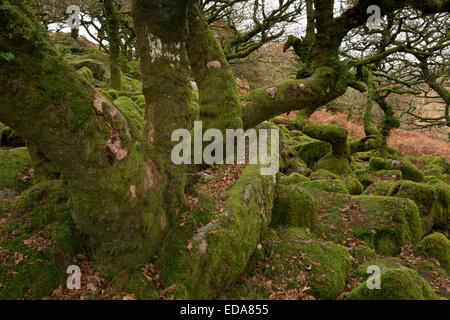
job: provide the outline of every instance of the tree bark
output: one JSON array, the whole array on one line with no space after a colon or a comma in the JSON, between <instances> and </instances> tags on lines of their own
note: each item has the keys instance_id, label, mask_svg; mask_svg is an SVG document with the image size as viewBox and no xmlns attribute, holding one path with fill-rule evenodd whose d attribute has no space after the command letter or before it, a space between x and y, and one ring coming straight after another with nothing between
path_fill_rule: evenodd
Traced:
<instances>
[{"instance_id":1,"label":"tree bark","mask_svg":"<svg viewBox=\"0 0 450 320\"><path fill-rule=\"evenodd\" d=\"M121 41L119 29L119 13L116 7L115 8L114 0L103 0L103 7L104 11L109 44L110 64L110 85L112 89L118 90L122 90L122 77L120 65L120 53Z\"/></svg>"},{"instance_id":2,"label":"tree bark","mask_svg":"<svg viewBox=\"0 0 450 320\"><path fill-rule=\"evenodd\" d=\"M145 139L134 136L129 128L132 120L123 115L117 107L79 77L77 73L58 56L56 50L33 15L28 9L26 1L16 0L7 2L16 6L0 12L0 51L14 54L13 61L0 61L0 118L2 122L13 128L36 148L61 174L67 182L73 207L73 219L83 238L96 268L106 276L112 277L118 272L125 271L149 260L159 249L162 240L183 206L184 177L182 168L172 165L170 157L170 136L173 129L184 126L187 121L187 105L190 90L187 79L187 59L184 45L175 45L182 42L186 33L186 5L178 7L179 1L168 8L162 1L136 1L135 12L147 14L149 8L144 5L155 4L151 12L158 17L158 24L148 16L136 25L149 29L151 34L159 38L169 56L150 56L149 51L142 48L149 45L147 36L139 39L143 66L147 76L144 82L144 89L148 103L146 132Z\"/></svg>"}]
</instances>

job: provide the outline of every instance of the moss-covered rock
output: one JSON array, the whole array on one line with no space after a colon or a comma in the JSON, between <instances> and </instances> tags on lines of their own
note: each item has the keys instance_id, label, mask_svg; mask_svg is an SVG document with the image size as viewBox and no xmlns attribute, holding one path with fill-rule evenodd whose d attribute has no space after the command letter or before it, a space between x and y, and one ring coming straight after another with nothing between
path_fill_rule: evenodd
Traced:
<instances>
[{"instance_id":1,"label":"moss-covered rock","mask_svg":"<svg viewBox=\"0 0 450 320\"><path fill-rule=\"evenodd\" d=\"M370 196L347 196L335 193L316 192L315 198L319 200L319 216L317 227L313 230L316 234L338 243L343 243L350 237L355 237L364 241L380 254L393 256L399 254L401 247L409 243L415 244L420 240L422 233L422 226L418 209L415 203L411 200L392 197Z\"/></svg>"},{"instance_id":2,"label":"moss-covered rock","mask_svg":"<svg viewBox=\"0 0 450 320\"><path fill-rule=\"evenodd\" d=\"M339 175L333 173L327 170L323 169L320 169L315 171L310 175L310 179L313 180L326 179L330 180L334 179L338 179L340 178Z\"/></svg>"},{"instance_id":3,"label":"moss-covered rock","mask_svg":"<svg viewBox=\"0 0 450 320\"><path fill-rule=\"evenodd\" d=\"M102 82L105 78L106 67L100 62L96 60L90 59L83 59L81 60L76 60L71 62L71 64L74 68L78 70L83 68L84 67L90 69L92 73L94 78Z\"/></svg>"},{"instance_id":4,"label":"moss-covered rock","mask_svg":"<svg viewBox=\"0 0 450 320\"><path fill-rule=\"evenodd\" d=\"M380 180L385 181L387 180L394 181L402 180L402 172L399 170L381 170L377 171L369 171L359 176L361 182L365 188L369 187L372 184Z\"/></svg>"},{"instance_id":5,"label":"moss-covered rock","mask_svg":"<svg viewBox=\"0 0 450 320\"><path fill-rule=\"evenodd\" d=\"M144 129L145 122L144 121L144 117L143 113L137 104L130 98L122 96L115 100L114 99L114 103L125 116L127 117L129 124L134 132L135 136L142 137Z\"/></svg>"},{"instance_id":6,"label":"moss-covered rock","mask_svg":"<svg viewBox=\"0 0 450 320\"><path fill-rule=\"evenodd\" d=\"M305 176L309 176L311 172L311 171L301 159L296 157L292 157L287 159L287 164L285 172L290 173L288 174L295 173L299 173Z\"/></svg>"},{"instance_id":7,"label":"moss-covered rock","mask_svg":"<svg viewBox=\"0 0 450 320\"><path fill-rule=\"evenodd\" d=\"M30 187L34 180L30 176L30 170L32 165L30 156L26 147L6 150L0 150L0 190L7 189L11 189L17 191L22 191Z\"/></svg>"},{"instance_id":8,"label":"moss-covered rock","mask_svg":"<svg viewBox=\"0 0 450 320\"><path fill-rule=\"evenodd\" d=\"M137 79L140 79L141 75L140 70L140 64L138 60L130 60L132 61L128 61L126 65L127 67L127 73L128 73L133 77Z\"/></svg>"},{"instance_id":9,"label":"moss-covered rock","mask_svg":"<svg viewBox=\"0 0 450 320\"><path fill-rule=\"evenodd\" d=\"M314 172L310 175L310 179L313 180L321 179L325 179L329 180L338 179L344 183L346 191L342 192L346 194L348 193L354 195L359 195L364 191L364 187L362 185L354 175L354 174L340 176L336 174L325 169L319 169ZM333 192L333 190L328 188L328 190L322 189L324 191L328 191ZM337 186L341 183L336 183ZM340 188L341 192L344 189ZM338 190L340 189L335 189Z\"/></svg>"},{"instance_id":10,"label":"moss-covered rock","mask_svg":"<svg viewBox=\"0 0 450 320\"><path fill-rule=\"evenodd\" d=\"M0 124L0 147L20 147L25 146L25 142L14 130L7 126L1 123Z\"/></svg>"},{"instance_id":11,"label":"moss-covered rock","mask_svg":"<svg viewBox=\"0 0 450 320\"><path fill-rule=\"evenodd\" d=\"M369 289L364 281L360 286L359 286L351 291L347 298L350 300L433 300L438 298L433 291L429 283L424 279L414 270L406 268L396 268L394 269L389 269L381 273L381 289Z\"/></svg>"},{"instance_id":12,"label":"moss-covered rock","mask_svg":"<svg viewBox=\"0 0 450 320\"><path fill-rule=\"evenodd\" d=\"M417 245L416 250L417 253L423 256L436 259L445 270L450 276L450 240L446 238L446 236L440 233L434 233L427 236Z\"/></svg>"},{"instance_id":13,"label":"moss-covered rock","mask_svg":"<svg viewBox=\"0 0 450 320\"><path fill-rule=\"evenodd\" d=\"M403 179L418 182L420 182L424 180L424 173L419 170L411 163L408 161L401 161L399 165L393 167L397 170L400 170L402 173Z\"/></svg>"},{"instance_id":14,"label":"moss-covered rock","mask_svg":"<svg viewBox=\"0 0 450 320\"><path fill-rule=\"evenodd\" d=\"M352 249L350 253L351 253L352 257L359 261L364 261L364 260L376 258L378 256L376 252L372 248L366 247L356 247Z\"/></svg>"},{"instance_id":15,"label":"moss-covered rock","mask_svg":"<svg viewBox=\"0 0 450 320\"><path fill-rule=\"evenodd\" d=\"M397 181L389 180L378 180L380 181L376 181L364 190L363 195L372 195L385 196L390 194L393 188L397 185Z\"/></svg>"},{"instance_id":16,"label":"moss-covered rock","mask_svg":"<svg viewBox=\"0 0 450 320\"><path fill-rule=\"evenodd\" d=\"M269 177L260 175L260 166L250 165L243 170L240 178L230 190L226 193L225 208L222 213L215 213L213 209L207 209L200 212L193 211L190 216L191 221L188 226L180 226L169 235L165 246L161 250L156 265L161 275L161 281L164 287L177 286L173 292L177 298L201 299L214 298L225 288L235 282L246 269L247 265L270 222L274 195L274 187Z\"/></svg>"},{"instance_id":17,"label":"moss-covered rock","mask_svg":"<svg viewBox=\"0 0 450 320\"><path fill-rule=\"evenodd\" d=\"M363 263L359 264L356 268L352 273L353 277L363 278L365 281L370 275L367 271L370 266L378 266L381 272L384 272L390 269L405 268L407 267L406 263L401 259L397 257L383 257L385 258L372 259Z\"/></svg>"},{"instance_id":18,"label":"moss-covered rock","mask_svg":"<svg viewBox=\"0 0 450 320\"><path fill-rule=\"evenodd\" d=\"M311 169L317 169L317 162L331 151L331 146L329 143L322 141L312 141L300 145L296 147L297 152L299 156L307 165Z\"/></svg>"},{"instance_id":19,"label":"moss-covered rock","mask_svg":"<svg viewBox=\"0 0 450 320\"><path fill-rule=\"evenodd\" d=\"M298 228L289 228L280 232L280 241L273 242L271 247L272 257L264 273L264 278L273 280L275 285L280 282L286 277L291 279L288 288L296 288L301 289L307 286L311 287L314 295L321 299L334 299L344 291L348 277L351 264L351 258L349 253L344 247L325 241L316 240L309 234L302 229Z\"/></svg>"},{"instance_id":20,"label":"moss-covered rock","mask_svg":"<svg viewBox=\"0 0 450 320\"><path fill-rule=\"evenodd\" d=\"M113 286L123 288L124 291L134 294L138 299L145 300L157 300L160 298L158 293L156 289L155 283L146 278L141 270L136 270L128 276L124 285L118 284L113 283Z\"/></svg>"},{"instance_id":21,"label":"moss-covered rock","mask_svg":"<svg viewBox=\"0 0 450 320\"><path fill-rule=\"evenodd\" d=\"M142 82L136 79L123 75L122 80L122 87L123 91L127 92L140 93L142 92Z\"/></svg>"},{"instance_id":22,"label":"moss-covered rock","mask_svg":"<svg viewBox=\"0 0 450 320\"><path fill-rule=\"evenodd\" d=\"M281 224L311 228L313 227L316 221L318 213L318 205L316 200L303 188L299 185L279 185L277 189L277 195L274 203L272 217L272 222L274 225Z\"/></svg>"},{"instance_id":23,"label":"moss-covered rock","mask_svg":"<svg viewBox=\"0 0 450 320\"><path fill-rule=\"evenodd\" d=\"M341 178L345 184L347 189L351 195L359 195L363 193L364 189L364 187L362 183L352 174L353 175L346 175L341 177Z\"/></svg>"},{"instance_id":24,"label":"moss-covered rock","mask_svg":"<svg viewBox=\"0 0 450 320\"><path fill-rule=\"evenodd\" d=\"M77 72L82 78L85 81L89 84L94 84L95 81L93 75L92 71L90 69L86 67L82 67L81 69L77 70Z\"/></svg>"},{"instance_id":25,"label":"moss-covered rock","mask_svg":"<svg viewBox=\"0 0 450 320\"><path fill-rule=\"evenodd\" d=\"M428 232L435 226L441 228L446 229L448 225L448 219L450 211L450 186L438 184L433 185L420 183L416 183L411 181L400 181L390 191L389 195L392 196L410 199L416 203L420 211L424 233Z\"/></svg>"},{"instance_id":26,"label":"moss-covered rock","mask_svg":"<svg viewBox=\"0 0 450 320\"><path fill-rule=\"evenodd\" d=\"M146 100L144 95L136 95L131 97L131 99L141 108L145 108L146 106Z\"/></svg>"},{"instance_id":27,"label":"moss-covered rock","mask_svg":"<svg viewBox=\"0 0 450 320\"><path fill-rule=\"evenodd\" d=\"M398 170L402 172L402 178L406 180L412 180L410 181L420 182L424 180L425 175L410 162L406 160L399 161L395 160L386 159L377 157L372 157L369 162L369 167L371 171L390 170Z\"/></svg>"},{"instance_id":28,"label":"moss-covered rock","mask_svg":"<svg viewBox=\"0 0 450 320\"><path fill-rule=\"evenodd\" d=\"M334 192L343 194L348 195L350 195L345 183L341 180L338 179L334 180L329 180L323 179L321 180L315 180L301 183L300 186L306 189L311 190L317 190L327 192Z\"/></svg>"},{"instance_id":29,"label":"moss-covered rock","mask_svg":"<svg viewBox=\"0 0 450 320\"><path fill-rule=\"evenodd\" d=\"M336 156L330 153L326 156L320 159L317 164L317 169L324 169L332 172L339 175L349 175L353 174L353 170L352 170L350 165L348 159L341 157Z\"/></svg>"},{"instance_id":30,"label":"moss-covered rock","mask_svg":"<svg viewBox=\"0 0 450 320\"><path fill-rule=\"evenodd\" d=\"M35 185L23 193L21 197L12 202L5 216L7 224L0 228L0 276L0 299L38 299L48 295L61 284L65 283L67 276L66 271L67 267L73 264L73 256L81 250L75 239L73 226L70 213L71 208L65 188L61 181L46 181Z\"/></svg>"},{"instance_id":31,"label":"moss-covered rock","mask_svg":"<svg viewBox=\"0 0 450 320\"><path fill-rule=\"evenodd\" d=\"M293 173L287 176L282 174L280 174L278 178L279 184L284 185L297 184L310 181L309 178L299 173Z\"/></svg>"}]
</instances>

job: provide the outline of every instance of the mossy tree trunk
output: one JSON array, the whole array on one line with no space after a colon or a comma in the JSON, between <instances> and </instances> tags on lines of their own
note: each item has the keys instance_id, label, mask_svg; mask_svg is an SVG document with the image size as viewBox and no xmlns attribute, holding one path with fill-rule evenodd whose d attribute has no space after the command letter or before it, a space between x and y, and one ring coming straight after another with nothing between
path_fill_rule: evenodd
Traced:
<instances>
[{"instance_id":1,"label":"mossy tree trunk","mask_svg":"<svg viewBox=\"0 0 450 320\"><path fill-rule=\"evenodd\" d=\"M190 64L197 84L199 89L200 103L200 117L203 122L204 129L215 128L222 130L242 127L242 109L240 102L238 90L233 73L219 42L213 33L198 6L195 4L190 7L188 19L189 23L189 38L186 45Z\"/></svg>"},{"instance_id":2,"label":"mossy tree trunk","mask_svg":"<svg viewBox=\"0 0 450 320\"><path fill-rule=\"evenodd\" d=\"M158 251L162 240L184 206L184 179L183 168L173 166L170 157L171 142L170 135L174 129L187 126L187 107L190 91L187 79L187 55L184 47L187 24L187 4L177 1L141 1L134 1L138 28L146 28L163 47L163 51L150 50L147 32L139 41L142 63L146 76L144 80L144 90L148 103L146 114L147 121L145 139L134 136L129 125L132 120L123 115L119 109L92 87L85 83L76 72L59 57L42 28L28 8L26 1L16 0L7 2L2 0L1 5L16 5L0 12L0 51L11 53L15 58L9 62L2 60L0 64L0 119L33 145L33 150L51 163L67 182L73 206L73 219L78 229L87 239L85 244L98 270L109 276L146 262ZM148 12L152 4L151 17Z\"/></svg>"},{"instance_id":3,"label":"mossy tree trunk","mask_svg":"<svg viewBox=\"0 0 450 320\"><path fill-rule=\"evenodd\" d=\"M119 12L115 5L114 0L102 0L107 32L108 36L109 47L110 63L110 85L112 89L118 90L122 90L122 79L120 59L121 49L121 40L119 26L120 21Z\"/></svg>"}]
</instances>

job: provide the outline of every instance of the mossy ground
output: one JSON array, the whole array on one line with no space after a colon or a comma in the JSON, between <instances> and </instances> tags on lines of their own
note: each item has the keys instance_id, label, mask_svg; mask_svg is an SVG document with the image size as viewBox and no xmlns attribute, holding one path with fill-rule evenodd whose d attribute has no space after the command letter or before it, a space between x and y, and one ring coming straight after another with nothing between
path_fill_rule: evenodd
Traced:
<instances>
[{"instance_id":1,"label":"mossy ground","mask_svg":"<svg viewBox=\"0 0 450 320\"><path fill-rule=\"evenodd\" d=\"M7 150L0 150L0 190L7 188L18 191L22 191L30 187L33 181L30 172L32 165L30 156L26 147Z\"/></svg>"},{"instance_id":2,"label":"mossy ground","mask_svg":"<svg viewBox=\"0 0 450 320\"><path fill-rule=\"evenodd\" d=\"M344 291L347 281L351 264L351 257L347 250L343 247L330 242L318 240L304 229L289 227L272 230L263 245L267 254L265 259L248 279L236 285L233 294L227 298L274 299L335 299Z\"/></svg>"},{"instance_id":3,"label":"mossy ground","mask_svg":"<svg viewBox=\"0 0 450 320\"><path fill-rule=\"evenodd\" d=\"M48 181L37 184L26 191L18 199L9 202L7 206L3 206L0 217L7 221L6 225L0 228L0 299L36 299L48 295L67 279L66 269L73 263L72 257L82 249L76 239L70 213L70 205L67 192L61 181Z\"/></svg>"}]
</instances>

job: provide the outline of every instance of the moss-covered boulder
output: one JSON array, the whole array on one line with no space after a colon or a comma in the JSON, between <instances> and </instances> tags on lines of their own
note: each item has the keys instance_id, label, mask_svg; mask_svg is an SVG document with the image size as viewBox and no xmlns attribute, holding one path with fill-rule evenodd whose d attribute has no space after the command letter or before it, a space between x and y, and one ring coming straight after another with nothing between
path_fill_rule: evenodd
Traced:
<instances>
[{"instance_id":1,"label":"moss-covered boulder","mask_svg":"<svg viewBox=\"0 0 450 320\"><path fill-rule=\"evenodd\" d=\"M369 167L371 171L390 170L398 170L402 172L402 178L406 180L412 180L410 181L420 182L424 180L424 176L423 172L418 169L410 162L406 160L400 160L402 161L381 158L377 157L372 157L369 162Z\"/></svg>"},{"instance_id":2,"label":"moss-covered boulder","mask_svg":"<svg viewBox=\"0 0 450 320\"><path fill-rule=\"evenodd\" d=\"M344 183L346 191L342 193L348 193L353 195L357 195L361 194L365 189L355 176L354 174L340 176L336 174L325 169L319 169L314 172L310 175L310 179L313 180L325 179L330 180L335 180L339 179L340 181ZM323 191L329 191L333 192L333 190L327 190L323 189ZM340 184L339 182L335 184Z\"/></svg>"},{"instance_id":3,"label":"moss-covered boulder","mask_svg":"<svg viewBox=\"0 0 450 320\"><path fill-rule=\"evenodd\" d=\"M406 180L410 180L412 181L419 182L423 181L425 176L424 176L423 172L417 169L413 164L408 161L402 161L396 166L393 168L402 172L402 178Z\"/></svg>"},{"instance_id":4,"label":"moss-covered boulder","mask_svg":"<svg viewBox=\"0 0 450 320\"><path fill-rule=\"evenodd\" d=\"M285 176L287 175L280 174L278 178L278 183L282 185L298 184L303 182L307 182L311 180L307 177L299 173L292 173L292 174Z\"/></svg>"},{"instance_id":5,"label":"moss-covered boulder","mask_svg":"<svg viewBox=\"0 0 450 320\"><path fill-rule=\"evenodd\" d=\"M430 232L433 227L435 227L446 229L448 225L448 219L450 212L450 186L443 184L429 184L417 183L410 181L400 181L390 191L388 195L403 198L411 199L416 203L420 211L424 233Z\"/></svg>"},{"instance_id":6,"label":"moss-covered boulder","mask_svg":"<svg viewBox=\"0 0 450 320\"><path fill-rule=\"evenodd\" d=\"M0 191L6 189L11 189L20 192L30 187L33 182L32 171L30 171L32 167L31 159L27 149L28 148L23 147L7 150L0 150Z\"/></svg>"},{"instance_id":7,"label":"moss-covered boulder","mask_svg":"<svg viewBox=\"0 0 450 320\"><path fill-rule=\"evenodd\" d=\"M363 193L364 189L364 187L362 183L358 180L354 174L350 174L352 175L345 175L341 177L342 180L345 184L347 189L351 195L359 195Z\"/></svg>"},{"instance_id":8,"label":"moss-covered boulder","mask_svg":"<svg viewBox=\"0 0 450 320\"><path fill-rule=\"evenodd\" d=\"M210 299L215 297L226 288L235 282L246 269L248 263L267 229L270 222L274 195L274 187L269 177L260 175L260 167L255 165L249 165L243 171L240 178L231 189L226 192L225 209L220 213L208 208L200 210L194 209L189 216L190 221L174 230L168 236L166 243L159 255L156 265L161 275L161 283L166 288L176 285L175 290L171 291L177 298L202 299Z\"/></svg>"},{"instance_id":9,"label":"moss-covered boulder","mask_svg":"<svg viewBox=\"0 0 450 320\"><path fill-rule=\"evenodd\" d=\"M140 67L140 62L137 60L130 60L132 61L128 61L126 65L127 69L127 73L128 73L133 77L137 79L139 79L141 78Z\"/></svg>"},{"instance_id":10,"label":"moss-covered boulder","mask_svg":"<svg viewBox=\"0 0 450 320\"><path fill-rule=\"evenodd\" d=\"M119 109L128 119L128 123L136 136L138 137L142 137L144 129L144 116L142 111L136 103L130 98L125 96L122 96L115 100L114 99L114 103Z\"/></svg>"},{"instance_id":11,"label":"moss-covered boulder","mask_svg":"<svg viewBox=\"0 0 450 320\"><path fill-rule=\"evenodd\" d=\"M317 225L313 230L317 235L339 243L344 243L350 237L355 237L366 242L380 254L393 256L399 254L401 247L409 243L415 244L420 240L422 233L422 225L418 208L412 200L392 197L372 196L346 196L341 194L311 191L319 202L319 217Z\"/></svg>"},{"instance_id":12,"label":"moss-covered boulder","mask_svg":"<svg viewBox=\"0 0 450 320\"><path fill-rule=\"evenodd\" d=\"M393 268L381 273L380 282L381 280L381 289L369 289L365 281L359 286L351 291L347 298L350 300L434 300L438 298L433 291L429 283L418 274L417 271L407 268Z\"/></svg>"},{"instance_id":13,"label":"moss-covered boulder","mask_svg":"<svg viewBox=\"0 0 450 320\"><path fill-rule=\"evenodd\" d=\"M270 250L272 253L271 258L264 273L264 277L273 281L275 286L282 283L287 278L289 282L287 289L301 289L307 286L311 287L313 294L321 299L335 299L344 291L349 274L351 263L351 257L347 250L342 246L329 242L316 240L304 230L299 228L289 228L280 230L280 241L272 241Z\"/></svg>"},{"instance_id":14,"label":"moss-covered boulder","mask_svg":"<svg viewBox=\"0 0 450 320\"><path fill-rule=\"evenodd\" d=\"M365 280L371 275L368 272L370 266L375 266L379 267L381 272L384 272L391 269L406 268L407 264L401 259L397 257L382 257L384 258L370 259L365 262L358 265L354 271L353 269L352 275L353 277L362 278Z\"/></svg>"},{"instance_id":15,"label":"moss-covered boulder","mask_svg":"<svg viewBox=\"0 0 450 320\"><path fill-rule=\"evenodd\" d=\"M378 180L380 181L376 181L364 190L363 195L372 195L385 196L390 194L393 188L397 185L397 181L389 180Z\"/></svg>"},{"instance_id":16,"label":"moss-covered boulder","mask_svg":"<svg viewBox=\"0 0 450 320\"><path fill-rule=\"evenodd\" d=\"M61 181L46 181L35 185L23 193L21 197L9 204L6 208L1 206L0 218L6 219L6 224L0 227L0 299L38 299L51 294L60 284L64 284L67 278L66 268L73 264L73 256L80 250L74 236L74 230L70 213L71 208L66 190Z\"/></svg>"},{"instance_id":17,"label":"moss-covered boulder","mask_svg":"<svg viewBox=\"0 0 450 320\"><path fill-rule=\"evenodd\" d=\"M422 155L418 157L408 157L409 160L417 166L424 172L425 176L433 176L442 180L445 174L448 174L450 169L450 165L446 158L442 156Z\"/></svg>"},{"instance_id":18,"label":"moss-covered boulder","mask_svg":"<svg viewBox=\"0 0 450 320\"><path fill-rule=\"evenodd\" d=\"M440 233L434 233L427 236L417 245L416 250L417 253L423 256L436 259L445 270L450 276L450 240L444 235Z\"/></svg>"},{"instance_id":19,"label":"moss-covered boulder","mask_svg":"<svg viewBox=\"0 0 450 320\"><path fill-rule=\"evenodd\" d=\"M324 179L320 180L315 180L301 183L300 186L306 189L311 190L317 190L327 192L334 192L343 194L350 195L345 183L341 180L339 179L333 180L329 180Z\"/></svg>"},{"instance_id":20,"label":"moss-covered boulder","mask_svg":"<svg viewBox=\"0 0 450 320\"><path fill-rule=\"evenodd\" d=\"M341 157L335 156L334 154L330 153L329 154L319 160L317 164L317 169L324 169L339 175L349 175L353 174L353 171L349 163L348 159Z\"/></svg>"},{"instance_id":21,"label":"moss-covered boulder","mask_svg":"<svg viewBox=\"0 0 450 320\"><path fill-rule=\"evenodd\" d=\"M397 181L402 180L402 172L399 170L382 170L378 171L369 171L359 176L360 180L364 187L365 188L369 187L372 184L378 181L387 181L385 180L393 181Z\"/></svg>"},{"instance_id":22,"label":"moss-covered boulder","mask_svg":"<svg viewBox=\"0 0 450 320\"><path fill-rule=\"evenodd\" d=\"M327 170L323 169L320 169L315 171L310 175L310 179L312 180L316 180L327 179L329 180L338 179L340 178L340 176Z\"/></svg>"},{"instance_id":23,"label":"moss-covered boulder","mask_svg":"<svg viewBox=\"0 0 450 320\"><path fill-rule=\"evenodd\" d=\"M318 213L318 205L316 200L305 189L300 186L304 183L300 185L279 185L277 189L277 193L273 208L272 217L272 223L275 225L281 224L311 228L313 227L316 221Z\"/></svg>"},{"instance_id":24,"label":"moss-covered boulder","mask_svg":"<svg viewBox=\"0 0 450 320\"><path fill-rule=\"evenodd\" d=\"M127 92L140 93L142 92L142 82L136 79L123 75L122 80L122 87L123 91Z\"/></svg>"},{"instance_id":25,"label":"moss-covered boulder","mask_svg":"<svg viewBox=\"0 0 450 320\"><path fill-rule=\"evenodd\" d=\"M106 70L105 66L100 62L96 60L92 59L83 59L81 60L76 60L71 62L71 65L77 70L81 69L85 67L91 70L92 73L94 78L100 81L101 81L105 80L105 76Z\"/></svg>"},{"instance_id":26,"label":"moss-covered boulder","mask_svg":"<svg viewBox=\"0 0 450 320\"><path fill-rule=\"evenodd\" d=\"M77 72L81 77L81 78L89 84L94 84L95 81L93 75L92 71L89 68L85 67L80 68L82 69L77 70Z\"/></svg>"},{"instance_id":27,"label":"moss-covered boulder","mask_svg":"<svg viewBox=\"0 0 450 320\"><path fill-rule=\"evenodd\" d=\"M7 126L1 123L0 124L0 147L20 147L25 146L25 142L14 130Z\"/></svg>"},{"instance_id":28,"label":"moss-covered boulder","mask_svg":"<svg viewBox=\"0 0 450 320\"><path fill-rule=\"evenodd\" d=\"M322 141L316 141L318 140L301 144L296 147L297 152L299 156L307 165L311 169L317 169L317 162L331 151L331 146L329 143Z\"/></svg>"}]
</instances>

